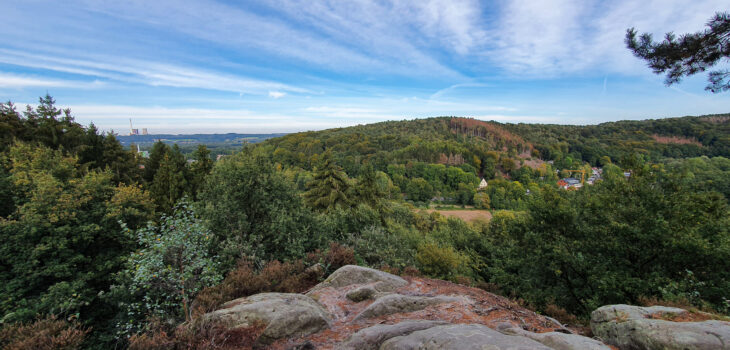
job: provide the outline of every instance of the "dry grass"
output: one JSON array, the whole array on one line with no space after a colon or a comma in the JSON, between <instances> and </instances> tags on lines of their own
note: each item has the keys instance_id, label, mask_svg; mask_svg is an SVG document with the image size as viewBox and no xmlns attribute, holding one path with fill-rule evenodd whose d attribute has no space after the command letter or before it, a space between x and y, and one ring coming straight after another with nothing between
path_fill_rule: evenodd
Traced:
<instances>
[{"instance_id":1,"label":"dry grass","mask_svg":"<svg viewBox=\"0 0 730 350\"><path fill-rule=\"evenodd\" d=\"M448 217L456 217L468 222L479 220L489 221L492 217L492 215L489 211L485 210L446 210L426 209L425 211L430 214L430 213L437 212L442 215Z\"/></svg>"},{"instance_id":2,"label":"dry grass","mask_svg":"<svg viewBox=\"0 0 730 350\"><path fill-rule=\"evenodd\" d=\"M40 318L34 322L26 324L20 323L5 325L0 331L0 348L8 350L53 350L57 349L70 350L79 349L90 329L81 327L76 321L70 322L59 320L54 316L49 316L45 318Z\"/></svg>"}]
</instances>

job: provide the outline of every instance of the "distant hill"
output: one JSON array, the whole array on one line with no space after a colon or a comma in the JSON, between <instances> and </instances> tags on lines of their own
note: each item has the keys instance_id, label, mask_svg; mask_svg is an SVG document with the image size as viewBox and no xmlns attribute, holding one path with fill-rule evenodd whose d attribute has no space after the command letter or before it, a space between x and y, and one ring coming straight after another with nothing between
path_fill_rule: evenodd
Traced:
<instances>
[{"instance_id":1,"label":"distant hill","mask_svg":"<svg viewBox=\"0 0 730 350\"><path fill-rule=\"evenodd\" d=\"M594 166L610 160L615 163L629 162L637 156L654 161L666 158L678 158L702 156L730 156L730 114L708 116L671 118L637 121L622 121L583 126L534 124L512 124L466 118L446 117L385 122L319 131L295 133L266 140L256 146L264 149L277 163L312 170L325 150L331 151L338 164L351 175L358 175L361 164L367 162L384 171L391 164L426 163L462 166L466 164L475 168L480 174L495 167L499 168L502 159L514 160L519 165L535 160L553 161L558 169L578 166L586 162Z\"/></svg>"},{"instance_id":2,"label":"distant hill","mask_svg":"<svg viewBox=\"0 0 730 350\"><path fill-rule=\"evenodd\" d=\"M136 144L142 146L148 146L159 140L168 143L177 143L182 145L189 144L223 145L238 146L248 143L256 143L270 138L283 136L287 134L282 133L270 134L246 134L229 133L225 134L193 134L183 135L163 134L120 136L116 138L125 146L132 144Z\"/></svg>"}]
</instances>

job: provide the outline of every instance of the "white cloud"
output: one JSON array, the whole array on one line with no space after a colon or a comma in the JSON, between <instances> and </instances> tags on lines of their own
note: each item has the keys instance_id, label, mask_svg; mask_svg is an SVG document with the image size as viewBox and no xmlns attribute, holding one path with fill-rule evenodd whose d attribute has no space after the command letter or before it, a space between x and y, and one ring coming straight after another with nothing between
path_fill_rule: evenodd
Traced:
<instances>
[{"instance_id":1,"label":"white cloud","mask_svg":"<svg viewBox=\"0 0 730 350\"><path fill-rule=\"evenodd\" d=\"M47 87L79 88L82 89L97 88L105 85L103 82L95 81L88 82L71 80L53 79L23 75L9 74L0 72L0 87L5 88L16 88L39 87Z\"/></svg>"},{"instance_id":2,"label":"white cloud","mask_svg":"<svg viewBox=\"0 0 730 350\"><path fill-rule=\"evenodd\" d=\"M278 99L285 96L286 94L287 93L276 91L269 91L268 96L275 99Z\"/></svg>"},{"instance_id":3,"label":"white cloud","mask_svg":"<svg viewBox=\"0 0 730 350\"><path fill-rule=\"evenodd\" d=\"M162 86L196 88L265 95L268 89L274 89L295 92L306 92L306 89L275 82L240 77L233 75L180 66L154 62L105 56L86 55L87 59L79 59L64 57L60 55L50 55L36 54L0 48L0 62L26 67L46 69L56 71L96 77L122 82L144 84L154 86Z\"/></svg>"},{"instance_id":4,"label":"white cloud","mask_svg":"<svg viewBox=\"0 0 730 350\"><path fill-rule=\"evenodd\" d=\"M699 31L713 14L726 8L726 3L719 0L653 0L641 1L625 0L608 2L571 0L548 0L542 1L515 0L507 2L500 10L496 24L489 33L492 49L482 53L495 64L514 74L530 77L552 77L563 75L578 74L597 70L633 74L650 74L644 63L631 55L624 42L626 28L635 27L642 32L654 32L659 39L666 32L674 31L678 33Z\"/></svg>"}]
</instances>

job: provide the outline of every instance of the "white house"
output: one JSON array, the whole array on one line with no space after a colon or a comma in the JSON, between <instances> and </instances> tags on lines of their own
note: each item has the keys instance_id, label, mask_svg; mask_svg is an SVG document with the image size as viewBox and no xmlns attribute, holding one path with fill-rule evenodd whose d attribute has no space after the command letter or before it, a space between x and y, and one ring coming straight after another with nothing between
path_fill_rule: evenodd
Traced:
<instances>
[{"instance_id":1,"label":"white house","mask_svg":"<svg viewBox=\"0 0 730 350\"><path fill-rule=\"evenodd\" d=\"M480 183L478 188L479 190L486 189L488 185L485 179L483 177Z\"/></svg>"}]
</instances>

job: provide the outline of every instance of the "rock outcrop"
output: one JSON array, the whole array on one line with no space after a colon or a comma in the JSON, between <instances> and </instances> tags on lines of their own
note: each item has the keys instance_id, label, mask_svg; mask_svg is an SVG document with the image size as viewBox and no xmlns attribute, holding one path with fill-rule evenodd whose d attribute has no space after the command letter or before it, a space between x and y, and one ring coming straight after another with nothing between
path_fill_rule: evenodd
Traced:
<instances>
[{"instance_id":1,"label":"rock outcrop","mask_svg":"<svg viewBox=\"0 0 730 350\"><path fill-rule=\"evenodd\" d=\"M428 329L436 326L449 324L447 322L441 321L417 320L407 320L391 325L377 325L367 328L361 330L352 335L343 345L342 350L378 350L383 342L395 337L404 336L416 331Z\"/></svg>"},{"instance_id":2,"label":"rock outcrop","mask_svg":"<svg viewBox=\"0 0 730 350\"><path fill-rule=\"evenodd\" d=\"M598 341L575 334L556 321L520 307L508 299L477 289L444 281L415 277L403 278L377 270L355 266L346 266L339 269L305 295L298 294L264 293L227 302L220 310L207 314L206 318L224 320L232 327L245 327L261 321L266 327L258 341L263 347L278 350L308 349L327 350L390 350L411 349L466 350L470 349L511 350L529 349L564 350L609 350L608 346ZM612 309L599 309L594 314L595 330L607 335L617 333L622 326L615 326L616 320L631 317L644 320L649 315L669 315L685 310L664 308L646 309L620 306ZM616 338L615 344L621 343L632 334ZM721 328L711 322L702 326ZM696 329L686 325L685 333ZM705 349L710 347L685 347L689 349ZM726 342L724 334L715 338ZM624 349L646 349L639 347L627 347ZM685 344L675 340L675 344Z\"/></svg>"},{"instance_id":3,"label":"rock outcrop","mask_svg":"<svg viewBox=\"0 0 730 350\"><path fill-rule=\"evenodd\" d=\"M688 311L683 309L658 306L648 307L643 307L624 305L608 305L594 311L591 316L591 327L594 334L605 342L622 350L651 350L655 349L670 350L693 350L730 349L730 322L711 320L688 322L675 322L676 319L687 320L692 318Z\"/></svg>"},{"instance_id":4,"label":"rock outcrop","mask_svg":"<svg viewBox=\"0 0 730 350\"><path fill-rule=\"evenodd\" d=\"M334 272L324 281L316 286L306 294L310 295L324 288L340 288L352 285L370 285L373 290L377 292L391 292L400 287L407 285L409 283L402 278L382 271L364 267L352 265L348 265L342 267Z\"/></svg>"},{"instance_id":5,"label":"rock outcrop","mask_svg":"<svg viewBox=\"0 0 730 350\"><path fill-rule=\"evenodd\" d=\"M381 345L380 350L412 350L416 349L429 350L482 350L486 349L493 350L550 350L552 349L526 337L506 335L483 325L473 324L457 324L432 327L424 330L412 332L408 335L389 339Z\"/></svg>"},{"instance_id":6,"label":"rock outcrop","mask_svg":"<svg viewBox=\"0 0 730 350\"><path fill-rule=\"evenodd\" d=\"M422 296L412 296L396 294L389 294L378 299L371 304L356 316L355 320L366 318L370 318L400 313L404 313L422 310L429 306L434 305L458 301L459 299L455 297L441 296L430 297Z\"/></svg>"},{"instance_id":7,"label":"rock outcrop","mask_svg":"<svg viewBox=\"0 0 730 350\"><path fill-rule=\"evenodd\" d=\"M537 333L526 331L520 328L508 324L506 325L500 325L497 329L504 334L517 335L532 339L552 349L559 350L611 350L610 347L597 340L574 334L568 334L561 332L555 332Z\"/></svg>"},{"instance_id":8,"label":"rock outcrop","mask_svg":"<svg viewBox=\"0 0 730 350\"><path fill-rule=\"evenodd\" d=\"M261 321L266 327L259 339L259 343L268 344L280 339L298 336L304 336L321 331L330 325L330 316L324 308L309 297L299 294L271 293L263 293L244 298L237 299L224 304L222 309L207 314L207 318L221 320L231 327L245 327Z\"/></svg>"}]
</instances>

